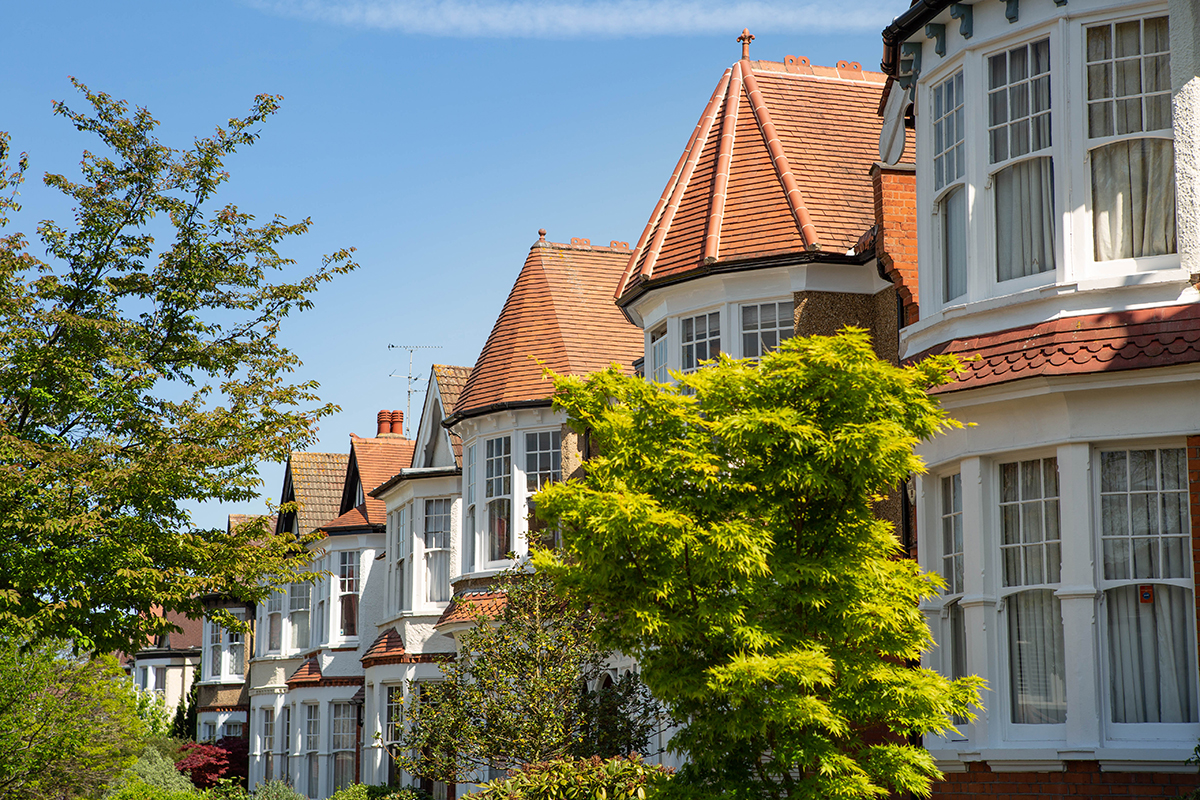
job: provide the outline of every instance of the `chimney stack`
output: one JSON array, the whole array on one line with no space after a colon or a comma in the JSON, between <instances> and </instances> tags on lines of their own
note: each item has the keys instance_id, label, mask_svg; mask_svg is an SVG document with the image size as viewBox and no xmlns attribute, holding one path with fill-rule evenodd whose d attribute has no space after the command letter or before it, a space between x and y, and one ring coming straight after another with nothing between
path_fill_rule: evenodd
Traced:
<instances>
[{"instance_id":1,"label":"chimney stack","mask_svg":"<svg viewBox=\"0 0 1200 800\"><path fill-rule=\"evenodd\" d=\"M386 410L380 410L377 415L377 437L381 437L392 433L392 425L391 418L393 413Z\"/></svg>"},{"instance_id":2,"label":"chimney stack","mask_svg":"<svg viewBox=\"0 0 1200 800\"><path fill-rule=\"evenodd\" d=\"M397 436L403 436L404 412L399 410L391 410L391 433Z\"/></svg>"}]
</instances>

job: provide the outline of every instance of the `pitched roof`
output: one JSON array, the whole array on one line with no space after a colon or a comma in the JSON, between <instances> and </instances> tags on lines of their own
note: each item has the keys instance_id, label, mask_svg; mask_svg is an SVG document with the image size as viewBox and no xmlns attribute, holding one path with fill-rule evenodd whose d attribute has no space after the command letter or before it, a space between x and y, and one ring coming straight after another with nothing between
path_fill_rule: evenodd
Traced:
<instances>
[{"instance_id":1,"label":"pitched roof","mask_svg":"<svg viewBox=\"0 0 1200 800\"><path fill-rule=\"evenodd\" d=\"M303 662L299 668L287 679L286 683L289 688L293 688L303 685L319 683L323 677L318 659L315 655Z\"/></svg>"},{"instance_id":2,"label":"pitched roof","mask_svg":"<svg viewBox=\"0 0 1200 800\"><path fill-rule=\"evenodd\" d=\"M319 528L327 532L356 528L369 527L382 530L386 525L386 504L381 500L371 497L368 493L411 464L415 445L414 441L398 436L386 436L375 438L364 438L351 434L351 452L344 476L339 501L343 513ZM353 498L351 483L355 477L361 482L365 502L356 506L350 506L347 498Z\"/></svg>"},{"instance_id":3,"label":"pitched roof","mask_svg":"<svg viewBox=\"0 0 1200 800\"><path fill-rule=\"evenodd\" d=\"M1176 306L1122 311L1064 318L976 337L956 339L925 351L909 361L940 353L981 356L978 360L965 363L965 369L955 382L933 389L933 393L945 393L999 384L1030 377L1081 374L1158 367L1200 362L1200 303Z\"/></svg>"},{"instance_id":4,"label":"pitched roof","mask_svg":"<svg viewBox=\"0 0 1200 800\"><path fill-rule=\"evenodd\" d=\"M289 457L288 470L296 502L300 505L298 513L300 533L306 534L318 529L322 524L337 517L339 512L348 460L348 455L340 453L324 453L292 452Z\"/></svg>"},{"instance_id":5,"label":"pitched roof","mask_svg":"<svg viewBox=\"0 0 1200 800\"><path fill-rule=\"evenodd\" d=\"M467 367L433 364L432 373L437 383L439 395L442 403L442 412L445 417L449 417L455 412L462 392L470 376L472 369ZM462 454L462 440L459 434L451 432L449 436L456 464L461 466Z\"/></svg>"},{"instance_id":6,"label":"pitched roof","mask_svg":"<svg viewBox=\"0 0 1200 800\"><path fill-rule=\"evenodd\" d=\"M376 639L360 659L365 668L384 663L395 663L391 660L404 656L406 652L402 638L394 626L380 633Z\"/></svg>"},{"instance_id":7,"label":"pitched roof","mask_svg":"<svg viewBox=\"0 0 1200 800\"><path fill-rule=\"evenodd\" d=\"M587 374L615 362L627 366L642 355L644 344L642 331L628 322L612 302L611 291L630 255L626 244L614 241L609 247L593 246L585 239L578 239L569 244L551 243L542 238L533 246L459 398L452 419L475 415L502 404L547 400L553 393L552 384L543 378L540 361L560 374Z\"/></svg>"},{"instance_id":8,"label":"pitched roof","mask_svg":"<svg viewBox=\"0 0 1200 800\"><path fill-rule=\"evenodd\" d=\"M455 595L435 625L434 629L449 624L467 622L474 622L480 614L490 619L497 618L507 605L507 596L505 592L483 591L469 591Z\"/></svg>"},{"instance_id":9,"label":"pitched roof","mask_svg":"<svg viewBox=\"0 0 1200 800\"><path fill-rule=\"evenodd\" d=\"M841 255L852 249L875 220L869 167L878 159L878 139L882 122L876 114L886 75L862 70L857 63L840 62L836 68L810 66L807 59L788 56L785 64L744 58L724 73L649 220L615 293L620 302L629 302L645 282L675 280L725 263L815 251Z\"/></svg>"}]
</instances>

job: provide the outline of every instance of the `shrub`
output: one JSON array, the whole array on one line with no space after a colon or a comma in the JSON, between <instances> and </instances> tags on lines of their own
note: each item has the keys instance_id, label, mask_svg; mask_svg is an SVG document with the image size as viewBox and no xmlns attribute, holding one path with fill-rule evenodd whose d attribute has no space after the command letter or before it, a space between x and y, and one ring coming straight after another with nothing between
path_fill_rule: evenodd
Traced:
<instances>
[{"instance_id":1,"label":"shrub","mask_svg":"<svg viewBox=\"0 0 1200 800\"><path fill-rule=\"evenodd\" d=\"M182 790L171 790L156 786L150 785L138 778L134 777L120 785L116 792L107 796L105 800L200 800L201 794L189 786Z\"/></svg>"},{"instance_id":2,"label":"shrub","mask_svg":"<svg viewBox=\"0 0 1200 800\"><path fill-rule=\"evenodd\" d=\"M274 780L258 784L253 793L254 800L305 800L304 796L299 793L288 783L278 780Z\"/></svg>"},{"instance_id":3,"label":"shrub","mask_svg":"<svg viewBox=\"0 0 1200 800\"><path fill-rule=\"evenodd\" d=\"M638 755L605 760L598 757L587 759L563 759L524 766L506 779L498 779L482 785L478 800L594 800L601 797L610 800L645 800L669 778L673 771L667 767L646 764Z\"/></svg>"},{"instance_id":4,"label":"shrub","mask_svg":"<svg viewBox=\"0 0 1200 800\"><path fill-rule=\"evenodd\" d=\"M129 783L140 783L150 788L169 792L190 792L194 787L190 780L176 769L175 760L178 754L178 746L172 746L169 739L156 737L147 743L136 762L123 773L105 794L110 797L117 795Z\"/></svg>"},{"instance_id":5,"label":"shrub","mask_svg":"<svg viewBox=\"0 0 1200 800\"><path fill-rule=\"evenodd\" d=\"M432 796L423 790L413 787L400 788L381 785L367 785L366 790L366 796L368 800L432 800Z\"/></svg>"},{"instance_id":6,"label":"shrub","mask_svg":"<svg viewBox=\"0 0 1200 800\"><path fill-rule=\"evenodd\" d=\"M183 746L184 757L175 764L177 769L188 774L193 784L198 788L205 789L216 786L219 780L227 779L244 785L247 778L248 766L248 743L246 739L226 737L210 744L188 743Z\"/></svg>"},{"instance_id":7,"label":"shrub","mask_svg":"<svg viewBox=\"0 0 1200 800\"><path fill-rule=\"evenodd\" d=\"M214 785L200 793L203 800L250 800L250 796L241 780L234 780L227 778L218 778Z\"/></svg>"}]
</instances>

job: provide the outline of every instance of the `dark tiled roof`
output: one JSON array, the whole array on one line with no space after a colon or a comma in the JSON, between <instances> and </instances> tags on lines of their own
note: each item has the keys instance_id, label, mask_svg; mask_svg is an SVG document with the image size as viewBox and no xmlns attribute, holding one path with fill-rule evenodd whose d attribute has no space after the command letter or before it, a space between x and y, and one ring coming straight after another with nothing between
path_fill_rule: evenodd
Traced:
<instances>
[{"instance_id":1,"label":"dark tiled roof","mask_svg":"<svg viewBox=\"0 0 1200 800\"><path fill-rule=\"evenodd\" d=\"M475 621L480 613L491 620L497 618L506 606L506 594L502 592L480 591L471 591L455 595L435 625L435 628L449 624Z\"/></svg>"},{"instance_id":2,"label":"dark tiled roof","mask_svg":"<svg viewBox=\"0 0 1200 800\"><path fill-rule=\"evenodd\" d=\"M547 400L553 393L553 385L543 378L540 361L560 374L588 374L615 362L628 367L644 350L642 330L629 323L612 302L611 292L630 254L621 242L609 247L592 246L583 239L567 245L541 240L533 246L481 354L457 402L456 416L471 416L499 404Z\"/></svg>"},{"instance_id":3,"label":"dark tiled roof","mask_svg":"<svg viewBox=\"0 0 1200 800\"><path fill-rule=\"evenodd\" d=\"M391 627L380 634L360 659L365 667L370 667L378 663L387 663L387 660L395 659L404 656L406 652L402 638L395 627Z\"/></svg>"},{"instance_id":4,"label":"dark tiled roof","mask_svg":"<svg viewBox=\"0 0 1200 800\"><path fill-rule=\"evenodd\" d=\"M322 680L322 675L318 659L314 655L301 664L301 666L287 679L286 683L289 688L295 688L299 686L311 684L317 684Z\"/></svg>"},{"instance_id":5,"label":"dark tiled roof","mask_svg":"<svg viewBox=\"0 0 1200 800\"><path fill-rule=\"evenodd\" d=\"M876 112L886 77L843 62L836 69L808 65L807 60L789 56L786 64L744 59L725 72L641 237L615 295L624 302L630 300L643 282L673 279L726 262L786 255L815 249L844 255L875 222L870 166L877 160L881 121Z\"/></svg>"},{"instance_id":6,"label":"dark tiled roof","mask_svg":"<svg viewBox=\"0 0 1200 800\"><path fill-rule=\"evenodd\" d=\"M339 512L348 460L347 454L294 452L289 457L288 467L296 500L300 507L298 512L299 528L301 535L317 530L323 524L337 517Z\"/></svg>"},{"instance_id":7,"label":"dark tiled roof","mask_svg":"<svg viewBox=\"0 0 1200 800\"><path fill-rule=\"evenodd\" d=\"M954 383L934 389L934 393L944 393L1004 383L1030 377L1081 374L1157 367L1200 362L1200 303L1175 306L1068 317L981 336L953 340L928 350L909 360L914 361L929 355L951 353L966 357L978 355L980 359L965 363L965 370Z\"/></svg>"}]
</instances>

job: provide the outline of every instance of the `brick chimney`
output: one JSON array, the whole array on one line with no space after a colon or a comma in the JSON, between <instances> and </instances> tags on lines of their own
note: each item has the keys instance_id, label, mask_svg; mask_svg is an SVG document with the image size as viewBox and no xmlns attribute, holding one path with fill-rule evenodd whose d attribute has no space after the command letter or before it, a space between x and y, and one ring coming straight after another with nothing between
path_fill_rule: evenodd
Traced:
<instances>
[{"instance_id":1,"label":"brick chimney","mask_svg":"<svg viewBox=\"0 0 1200 800\"><path fill-rule=\"evenodd\" d=\"M876 241L877 255L884 271L895 284L900 297L904 313L901 326L911 324L919 319L919 289L917 279L917 227L915 181L915 167L911 164L902 163L892 166L876 163L871 169L874 195L877 232Z\"/></svg>"},{"instance_id":2,"label":"brick chimney","mask_svg":"<svg viewBox=\"0 0 1200 800\"><path fill-rule=\"evenodd\" d=\"M404 412L399 410L393 410L390 412L391 418L391 433L397 436L403 436Z\"/></svg>"},{"instance_id":3,"label":"brick chimney","mask_svg":"<svg viewBox=\"0 0 1200 800\"><path fill-rule=\"evenodd\" d=\"M377 437L381 437L386 435L390 435L392 431L392 412L385 410L380 410L377 415Z\"/></svg>"}]
</instances>

